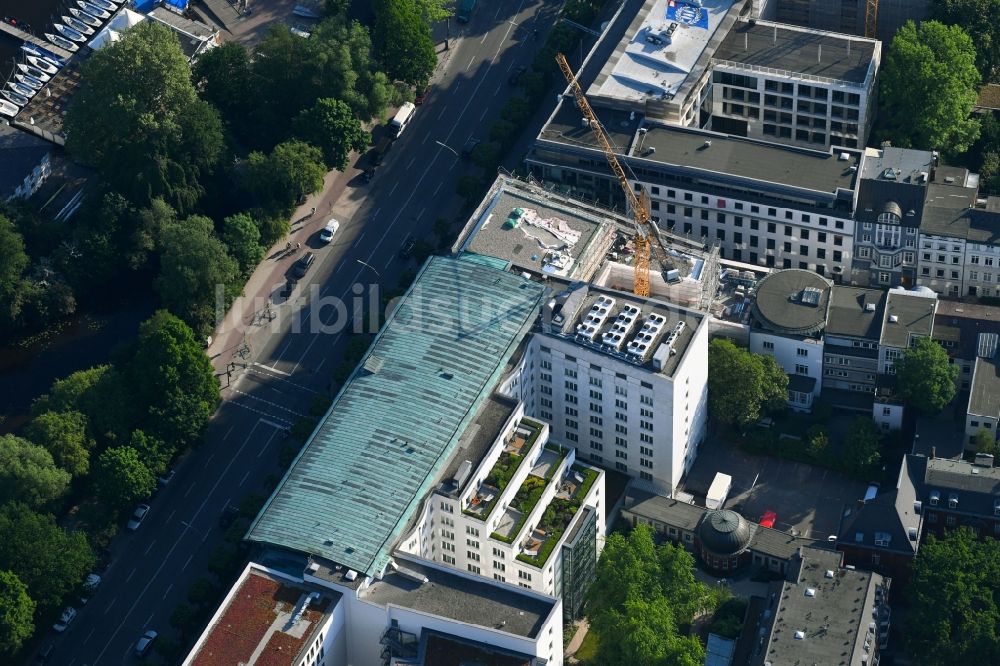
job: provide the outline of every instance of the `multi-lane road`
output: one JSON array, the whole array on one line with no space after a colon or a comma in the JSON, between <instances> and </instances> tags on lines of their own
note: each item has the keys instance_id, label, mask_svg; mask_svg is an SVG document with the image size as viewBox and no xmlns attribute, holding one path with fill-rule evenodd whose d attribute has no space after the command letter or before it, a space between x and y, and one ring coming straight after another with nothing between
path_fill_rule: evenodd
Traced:
<instances>
[{"instance_id":1,"label":"multi-lane road","mask_svg":"<svg viewBox=\"0 0 1000 666\"><path fill-rule=\"evenodd\" d=\"M157 629L164 641L175 638L168 622L175 608L186 601L190 584L207 573L208 556L223 539L217 520L224 507L262 489L266 477L278 473L278 454L286 442L284 429L305 415L315 394L328 392L332 370L340 361L348 334L337 332L338 308L318 303L289 303L274 306L277 323L252 331L249 368L239 369L223 392L224 402L213 419L205 443L185 457L171 483L153 499L150 514L136 533L123 533L112 546L114 558L100 587L64 634L48 636L46 642L56 644L48 663L70 666L132 663L135 642L146 629ZM299 239L317 253L317 261L295 294L315 293L326 299L339 298L349 305L377 283L392 287L413 264L396 257L404 238L429 236L437 217L454 217L459 205L453 190L459 174L471 167L455 154L470 137L485 137L490 123L513 90L508 84L509 72L518 65L529 65L550 24L556 2L506 0L484 4L457 39L453 21L451 44L434 79L432 91L369 185L355 179L333 204L331 214L343 222L331 245L319 246L313 238Z\"/></svg>"}]
</instances>

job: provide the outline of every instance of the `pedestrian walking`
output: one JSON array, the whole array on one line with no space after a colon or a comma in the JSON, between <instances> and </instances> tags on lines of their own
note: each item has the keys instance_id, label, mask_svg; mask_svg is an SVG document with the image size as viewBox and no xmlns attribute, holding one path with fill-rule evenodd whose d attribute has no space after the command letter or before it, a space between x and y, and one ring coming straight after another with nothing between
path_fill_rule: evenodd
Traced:
<instances>
[{"instance_id":1,"label":"pedestrian walking","mask_svg":"<svg viewBox=\"0 0 1000 666\"><path fill-rule=\"evenodd\" d=\"M316 207L312 207L311 211L310 216L313 216L314 215L316 211Z\"/></svg>"},{"instance_id":2,"label":"pedestrian walking","mask_svg":"<svg viewBox=\"0 0 1000 666\"><path fill-rule=\"evenodd\" d=\"M301 248L301 243L296 243L296 251L299 251Z\"/></svg>"},{"instance_id":3,"label":"pedestrian walking","mask_svg":"<svg viewBox=\"0 0 1000 666\"><path fill-rule=\"evenodd\" d=\"M291 250L292 244L289 242L286 243L286 249L285 247L286 252L292 251Z\"/></svg>"}]
</instances>

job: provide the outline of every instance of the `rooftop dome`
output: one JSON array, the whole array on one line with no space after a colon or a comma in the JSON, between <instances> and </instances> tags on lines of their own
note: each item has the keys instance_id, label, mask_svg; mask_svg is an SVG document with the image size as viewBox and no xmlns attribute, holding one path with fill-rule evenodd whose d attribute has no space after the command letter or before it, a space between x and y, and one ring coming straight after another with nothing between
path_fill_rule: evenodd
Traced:
<instances>
[{"instance_id":1,"label":"rooftop dome","mask_svg":"<svg viewBox=\"0 0 1000 666\"><path fill-rule=\"evenodd\" d=\"M748 522L739 514L730 510L715 510L707 513L698 528L698 534L701 547L717 555L732 555L740 552L748 546L751 538L751 528Z\"/></svg>"},{"instance_id":2,"label":"rooftop dome","mask_svg":"<svg viewBox=\"0 0 1000 666\"><path fill-rule=\"evenodd\" d=\"M763 328L777 333L806 336L816 334L826 327L832 282L811 271L800 269L784 269L770 273L757 284L752 311L756 324Z\"/></svg>"}]
</instances>

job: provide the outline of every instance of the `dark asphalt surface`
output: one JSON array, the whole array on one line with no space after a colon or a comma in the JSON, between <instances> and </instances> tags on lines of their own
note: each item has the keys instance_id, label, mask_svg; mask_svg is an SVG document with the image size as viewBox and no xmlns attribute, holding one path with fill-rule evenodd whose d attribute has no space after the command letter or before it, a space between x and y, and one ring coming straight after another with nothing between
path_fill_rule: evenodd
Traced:
<instances>
[{"instance_id":1,"label":"dark asphalt surface","mask_svg":"<svg viewBox=\"0 0 1000 666\"><path fill-rule=\"evenodd\" d=\"M185 603L189 586L206 572L211 550L223 540L217 521L224 507L262 489L265 478L278 473L278 455L285 441L284 429L306 414L313 396L329 391L331 370L339 363L348 334L303 330L291 333L290 305L279 306L279 330L259 329L251 335L254 364L234 375L232 385L223 389L224 402L213 419L205 444L185 456L172 483L151 501L152 511L136 533L123 532L112 546L114 558L99 588L64 634L46 637L56 645L48 663L70 666L134 663L133 647L145 629L156 629L164 639L174 635L168 621L176 606ZM343 224L332 244L320 249L312 239L302 241L316 250L319 259L297 290L306 293L312 284L323 297L339 296L349 303L356 295L354 284L363 283L365 297L372 282L394 286L403 272L417 268L415 262L396 257L405 236L430 237L436 217L455 217L459 203L453 192L458 176L472 166L453 155L472 136L484 137L504 101L516 90L506 82L513 66L530 63L550 25L559 3L504 0L493 5L483 3L471 23L458 29L451 23L452 41L448 59L429 96L369 185L353 181L334 209ZM320 322L334 322L336 308L306 305L299 317L317 312ZM531 36L537 11L539 40Z\"/></svg>"}]
</instances>

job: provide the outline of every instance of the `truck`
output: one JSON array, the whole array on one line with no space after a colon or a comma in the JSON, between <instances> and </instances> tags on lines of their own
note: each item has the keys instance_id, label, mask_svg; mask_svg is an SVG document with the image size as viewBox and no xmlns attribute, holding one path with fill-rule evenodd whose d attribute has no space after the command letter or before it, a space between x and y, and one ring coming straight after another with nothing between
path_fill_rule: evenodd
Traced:
<instances>
[{"instance_id":1,"label":"truck","mask_svg":"<svg viewBox=\"0 0 1000 666\"><path fill-rule=\"evenodd\" d=\"M469 22L472 13L476 5L476 0L459 0L456 15L456 20L460 23L465 23Z\"/></svg>"},{"instance_id":2,"label":"truck","mask_svg":"<svg viewBox=\"0 0 1000 666\"><path fill-rule=\"evenodd\" d=\"M732 481L731 476L723 473L717 473L714 478L706 495L706 499L705 504L708 509L716 510L722 508L726 500L731 489Z\"/></svg>"},{"instance_id":3,"label":"truck","mask_svg":"<svg viewBox=\"0 0 1000 666\"><path fill-rule=\"evenodd\" d=\"M405 102L399 109L389 124L389 130L393 137L397 137L401 135L412 118L416 108L414 104L410 102Z\"/></svg>"}]
</instances>

